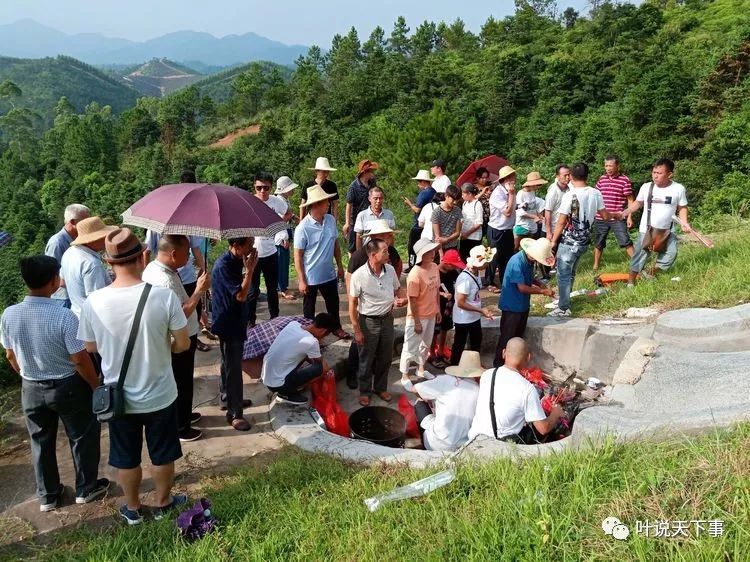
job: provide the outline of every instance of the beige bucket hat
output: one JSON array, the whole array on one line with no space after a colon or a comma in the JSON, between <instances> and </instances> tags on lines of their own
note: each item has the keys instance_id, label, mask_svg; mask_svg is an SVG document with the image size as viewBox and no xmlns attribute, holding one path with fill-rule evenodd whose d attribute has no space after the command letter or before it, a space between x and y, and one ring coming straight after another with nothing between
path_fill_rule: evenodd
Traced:
<instances>
[{"instance_id":1,"label":"beige bucket hat","mask_svg":"<svg viewBox=\"0 0 750 562\"><path fill-rule=\"evenodd\" d=\"M315 165L311 170L329 171L335 171L338 169L331 167L328 158L324 157L317 157Z\"/></svg>"},{"instance_id":2,"label":"beige bucket hat","mask_svg":"<svg viewBox=\"0 0 750 562\"><path fill-rule=\"evenodd\" d=\"M472 267L481 268L490 263L496 254L498 249L481 245L477 245L470 250L470 255L466 262L468 267Z\"/></svg>"},{"instance_id":3,"label":"beige bucket hat","mask_svg":"<svg viewBox=\"0 0 750 562\"><path fill-rule=\"evenodd\" d=\"M76 224L78 234L76 238L70 245L83 245L103 239L111 232L119 228L116 226L107 226L99 216L93 216L80 221Z\"/></svg>"},{"instance_id":4,"label":"beige bucket hat","mask_svg":"<svg viewBox=\"0 0 750 562\"><path fill-rule=\"evenodd\" d=\"M538 186L543 185L549 183L546 179L542 178L540 173L536 171L533 171L527 174L526 182L521 187L527 187Z\"/></svg>"},{"instance_id":5,"label":"beige bucket hat","mask_svg":"<svg viewBox=\"0 0 750 562\"><path fill-rule=\"evenodd\" d=\"M295 189L298 185L291 180L288 176L282 176L277 179L276 185L276 189L274 193L276 195L281 195L289 192Z\"/></svg>"},{"instance_id":6,"label":"beige bucket hat","mask_svg":"<svg viewBox=\"0 0 750 562\"><path fill-rule=\"evenodd\" d=\"M415 177L411 178L412 180L433 182L434 180L435 179L430 177L430 173L428 170L420 169Z\"/></svg>"},{"instance_id":7,"label":"beige bucket hat","mask_svg":"<svg viewBox=\"0 0 750 562\"><path fill-rule=\"evenodd\" d=\"M521 241L521 248L526 255L543 264L546 264L553 256L551 242L546 238L540 238L536 240L527 238L522 240Z\"/></svg>"},{"instance_id":8,"label":"beige bucket hat","mask_svg":"<svg viewBox=\"0 0 750 562\"><path fill-rule=\"evenodd\" d=\"M436 249L441 245L426 239L419 239L414 245L413 249L415 253L416 257L416 264L420 264L425 253L431 250Z\"/></svg>"},{"instance_id":9,"label":"beige bucket hat","mask_svg":"<svg viewBox=\"0 0 750 562\"><path fill-rule=\"evenodd\" d=\"M321 201L329 199L335 196L335 194L326 193L324 189L319 185L316 185L309 188L307 192L307 200L300 206L307 207L312 205Z\"/></svg>"},{"instance_id":10,"label":"beige bucket hat","mask_svg":"<svg viewBox=\"0 0 750 562\"><path fill-rule=\"evenodd\" d=\"M463 351L458 365L445 368L445 373L456 377L465 378L475 378L480 377L485 370L481 364L480 357L480 353L476 351Z\"/></svg>"},{"instance_id":11,"label":"beige bucket hat","mask_svg":"<svg viewBox=\"0 0 750 562\"><path fill-rule=\"evenodd\" d=\"M377 220L372 222L371 227L366 233L367 236L374 236L380 234L395 233L401 231L391 229L387 221L382 219Z\"/></svg>"},{"instance_id":12,"label":"beige bucket hat","mask_svg":"<svg viewBox=\"0 0 750 562\"><path fill-rule=\"evenodd\" d=\"M498 172L498 180L501 180L511 175L516 173L516 169L515 171L511 166L506 165L501 168Z\"/></svg>"}]
</instances>

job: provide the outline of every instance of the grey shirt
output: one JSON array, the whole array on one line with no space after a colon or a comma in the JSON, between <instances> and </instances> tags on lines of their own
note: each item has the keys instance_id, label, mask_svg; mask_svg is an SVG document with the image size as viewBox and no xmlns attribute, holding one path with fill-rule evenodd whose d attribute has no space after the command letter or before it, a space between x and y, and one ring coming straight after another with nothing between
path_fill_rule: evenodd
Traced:
<instances>
[{"instance_id":1,"label":"grey shirt","mask_svg":"<svg viewBox=\"0 0 750 562\"><path fill-rule=\"evenodd\" d=\"M462 220L462 212L460 207L456 206L449 212L445 211L440 205L433 210L431 222L439 225L440 237L446 237L455 233L457 224ZM443 245L443 249L456 248L458 245L458 238L448 242Z\"/></svg>"}]
</instances>

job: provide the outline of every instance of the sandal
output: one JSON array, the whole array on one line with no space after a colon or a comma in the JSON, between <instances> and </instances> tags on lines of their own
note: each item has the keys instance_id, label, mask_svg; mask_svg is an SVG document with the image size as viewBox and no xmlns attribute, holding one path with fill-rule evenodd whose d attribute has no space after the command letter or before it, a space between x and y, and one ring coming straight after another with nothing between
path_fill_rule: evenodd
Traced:
<instances>
[{"instance_id":1,"label":"sandal","mask_svg":"<svg viewBox=\"0 0 750 562\"><path fill-rule=\"evenodd\" d=\"M388 403L390 403L392 399L392 395L389 392L386 391L378 393L378 396L384 401Z\"/></svg>"},{"instance_id":2,"label":"sandal","mask_svg":"<svg viewBox=\"0 0 750 562\"><path fill-rule=\"evenodd\" d=\"M208 328L203 328L201 334L202 332L202 335L209 339L213 341L216 341L220 338L214 334L210 332Z\"/></svg>"},{"instance_id":3,"label":"sandal","mask_svg":"<svg viewBox=\"0 0 750 562\"><path fill-rule=\"evenodd\" d=\"M197 343L196 349L199 351L203 352L207 352L211 350L211 346L210 346L199 340Z\"/></svg>"},{"instance_id":4,"label":"sandal","mask_svg":"<svg viewBox=\"0 0 750 562\"><path fill-rule=\"evenodd\" d=\"M489 285L487 289L490 293L496 294L500 292L500 289L493 285Z\"/></svg>"},{"instance_id":5,"label":"sandal","mask_svg":"<svg viewBox=\"0 0 750 562\"><path fill-rule=\"evenodd\" d=\"M351 340L352 336L346 332L341 328L339 328L331 333L340 339L345 340Z\"/></svg>"},{"instance_id":6,"label":"sandal","mask_svg":"<svg viewBox=\"0 0 750 562\"><path fill-rule=\"evenodd\" d=\"M438 369L444 369L447 365L447 363L440 357L437 356L435 357L428 358L428 362L429 362L435 367Z\"/></svg>"},{"instance_id":7,"label":"sandal","mask_svg":"<svg viewBox=\"0 0 750 562\"><path fill-rule=\"evenodd\" d=\"M293 301L297 299L298 298L294 295L286 292L279 291L279 296L286 300Z\"/></svg>"},{"instance_id":8,"label":"sandal","mask_svg":"<svg viewBox=\"0 0 750 562\"><path fill-rule=\"evenodd\" d=\"M369 406L370 402L370 398L369 397L365 395L361 395L358 401L360 405L361 406L365 407Z\"/></svg>"}]
</instances>

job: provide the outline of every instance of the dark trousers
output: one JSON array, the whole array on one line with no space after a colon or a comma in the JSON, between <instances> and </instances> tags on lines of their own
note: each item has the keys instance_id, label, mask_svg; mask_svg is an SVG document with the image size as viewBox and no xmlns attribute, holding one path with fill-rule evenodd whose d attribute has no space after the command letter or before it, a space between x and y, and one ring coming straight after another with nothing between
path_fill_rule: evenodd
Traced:
<instances>
[{"instance_id":1,"label":"dark trousers","mask_svg":"<svg viewBox=\"0 0 750 562\"><path fill-rule=\"evenodd\" d=\"M488 241L490 246L497 249L495 256L492 261L488 270L490 284L494 284L496 269L498 272L500 285L502 282L506 267L509 260L514 255L514 238L512 229L502 230L496 230L490 226L488 229Z\"/></svg>"},{"instance_id":2,"label":"dark trousers","mask_svg":"<svg viewBox=\"0 0 750 562\"><path fill-rule=\"evenodd\" d=\"M303 367L299 366L285 377L284 384L278 387L267 387L272 391L276 392L282 396L288 396L297 392L299 388L303 386L316 378L320 377L323 373L323 368L322 363L316 363L308 364Z\"/></svg>"},{"instance_id":3,"label":"dark trousers","mask_svg":"<svg viewBox=\"0 0 750 562\"><path fill-rule=\"evenodd\" d=\"M304 296L303 301L303 314L305 318L314 319L315 315L315 307L318 291L320 292L325 302L327 312L333 316L336 321L338 329L341 327L339 315L340 308L337 279L334 279L330 281L319 285L308 285L307 292Z\"/></svg>"},{"instance_id":4,"label":"dark trousers","mask_svg":"<svg viewBox=\"0 0 750 562\"><path fill-rule=\"evenodd\" d=\"M289 282L290 249L282 246L276 246L277 250L278 282L278 291L285 292L288 290Z\"/></svg>"},{"instance_id":5,"label":"dark trousers","mask_svg":"<svg viewBox=\"0 0 750 562\"><path fill-rule=\"evenodd\" d=\"M420 239L422 232L422 228L416 225L412 227L409 233L407 249L408 253L408 267L411 268L415 265L416 259L416 255L414 252L414 246L416 242Z\"/></svg>"},{"instance_id":6,"label":"dark trousers","mask_svg":"<svg viewBox=\"0 0 750 562\"><path fill-rule=\"evenodd\" d=\"M260 292L260 278L261 272L265 281L268 303L269 314L271 319L278 317L279 313L278 278L278 257L275 253L270 256L258 259L258 262L253 272L252 283L252 295L249 299L249 323L254 325L256 321L256 311L258 299Z\"/></svg>"},{"instance_id":7,"label":"dark trousers","mask_svg":"<svg viewBox=\"0 0 750 562\"><path fill-rule=\"evenodd\" d=\"M38 495L42 503L53 503L59 495L60 481L56 453L56 444L58 420L62 420L69 443L74 464L76 496L84 496L96 486L100 456L100 425L92 411L92 389L78 374L63 379L48 381L34 381L22 380L22 406L30 439Z\"/></svg>"},{"instance_id":8,"label":"dark trousers","mask_svg":"<svg viewBox=\"0 0 750 562\"><path fill-rule=\"evenodd\" d=\"M503 310L501 311L500 334L496 349L495 358L493 364L494 367L502 366L504 362L502 354L509 340L515 337L523 337L529 315L529 311L521 312L514 312Z\"/></svg>"},{"instance_id":9,"label":"dark trousers","mask_svg":"<svg viewBox=\"0 0 750 562\"><path fill-rule=\"evenodd\" d=\"M221 400L227 404L228 410L228 414L235 418L241 417L243 412L243 391L242 368L242 357L244 345L244 341L237 339L226 340L220 336L221 366L220 389Z\"/></svg>"},{"instance_id":10,"label":"dark trousers","mask_svg":"<svg viewBox=\"0 0 750 562\"><path fill-rule=\"evenodd\" d=\"M389 314L385 316L377 317L359 316L359 324L364 336L364 343L359 350L358 375L360 393L368 392L372 389L377 393L387 392L388 382L388 373L393 354L394 338L393 316Z\"/></svg>"},{"instance_id":11,"label":"dark trousers","mask_svg":"<svg viewBox=\"0 0 750 562\"><path fill-rule=\"evenodd\" d=\"M459 252L461 257L464 262L469 258L471 249L477 246L482 244L482 240L461 239L460 241Z\"/></svg>"},{"instance_id":12,"label":"dark trousers","mask_svg":"<svg viewBox=\"0 0 750 562\"><path fill-rule=\"evenodd\" d=\"M197 282L191 282L193 283L182 284L185 290L189 297L193 295L197 287ZM203 297L198 303L196 307L196 312L199 322L202 314L203 308Z\"/></svg>"},{"instance_id":13,"label":"dark trousers","mask_svg":"<svg viewBox=\"0 0 750 562\"><path fill-rule=\"evenodd\" d=\"M190 427L190 416L192 411L193 391L193 383L195 355L199 336L195 335L190 337L191 343L189 349L179 354L172 354L172 366L174 377L176 382L178 395L176 404L178 424L179 431L185 430Z\"/></svg>"},{"instance_id":14,"label":"dark trousers","mask_svg":"<svg viewBox=\"0 0 750 562\"><path fill-rule=\"evenodd\" d=\"M466 324L454 323L455 330L453 343L451 353L451 365L458 365L461 356L466 346L467 340L470 342L470 350L479 352L481 351L482 337L481 319L472 323Z\"/></svg>"},{"instance_id":15,"label":"dark trousers","mask_svg":"<svg viewBox=\"0 0 750 562\"><path fill-rule=\"evenodd\" d=\"M420 433L420 434L424 435L424 430L421 424L424 419L428 416L433 413L428 403L420 399L416 401L414 408L415 408L415 414Z\"/></svg>"}]
</instances>

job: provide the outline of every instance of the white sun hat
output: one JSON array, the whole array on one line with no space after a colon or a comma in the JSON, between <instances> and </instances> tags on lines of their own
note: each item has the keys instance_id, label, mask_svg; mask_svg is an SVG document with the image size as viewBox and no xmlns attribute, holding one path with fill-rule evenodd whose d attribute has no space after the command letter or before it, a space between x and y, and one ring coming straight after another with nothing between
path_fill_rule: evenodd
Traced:
<instances>
[{"instance_id":1,"label":"white sun hat","mask_svg":"<svg viewBox=\"0 0 750 562\"><path fill-rule=\"evenodd\" d=\"M328 158L324 157L317 157L315 165L311 170L330 171L336 171L336 168L331 167Z\"/></svg>"},{"instance_id":2,"label":"white sun hat","mask_svg":"<svg viewBox=\"0 0 750 562\"><path fill-rule=\"evenodd\" d=\"M435 179L430 177L430 173L428 170L420 169L415 177L411 178L412 180L433 182L434 180Z\"/></svg>"},{"instance_id":3,"label":"white sun hat","mask_svg":"<svg viewBox=\"0 0 750 562\"><path fill-rule=\"evenodd\" d=\"M291 180L288 176L282 176L277 179L276 185L276 189L274 193L276 195L281 195L290 192L299 186Z\"/></svg>"},{"instance_id":4,"label":"white sun hat","mask_svg":"<svg viewBox=\"0 0 750 562\"><path fill-rule=\"evenodd\" d=\"M316 185L309 188L307 192L307 200L300 206L307 207L312 205L321 201L329 199L335 196L335 194L326 193L324 189L319 185Z\"/></svg>"}]
</instances>

